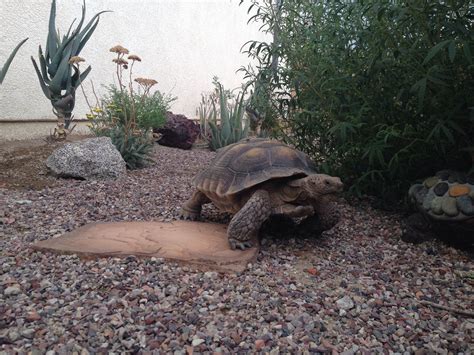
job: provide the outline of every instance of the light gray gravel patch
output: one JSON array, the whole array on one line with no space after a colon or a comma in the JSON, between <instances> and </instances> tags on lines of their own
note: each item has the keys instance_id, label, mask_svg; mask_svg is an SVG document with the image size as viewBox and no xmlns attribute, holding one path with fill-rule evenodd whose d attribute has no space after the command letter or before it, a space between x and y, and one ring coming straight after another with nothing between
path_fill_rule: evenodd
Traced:
<instances>
[{"instance_id":1,"label":"light gray gravel patch","mask_svg":"<svg viewBox=\"0 0 474 355\"><path fill-rule=\"evenodd\" d=\"M200 353L345 353L469 354L474 351L474 319L451 312L422 305L420 301L425 300L459 309L474 310L473 262L465 253L435 242L413 245L400 242L399 216L375 211L362 200L354 208L343 203L344 221L336 230L326 233L321 237L289 230L278 237L265 235L258 259L243 272L236 274L221 274L211 271L205 272L159 259L115 258L83 260L74 255L45 254L28 249L28 243L58 236L65 232L94 221L169 221L177 218L180 206L191 194L191 179L197 171L208 164L215 154L204 150L185 151L157 146L154 164L146 169L130 172L115 181L88 181L62 180L58 186L37 191L0 190L0 349L8 353L69 354L152 351L181 354ZM204 220L226 223L230 217L207 205L203 211Z\"/></svg>"}]
</instances>

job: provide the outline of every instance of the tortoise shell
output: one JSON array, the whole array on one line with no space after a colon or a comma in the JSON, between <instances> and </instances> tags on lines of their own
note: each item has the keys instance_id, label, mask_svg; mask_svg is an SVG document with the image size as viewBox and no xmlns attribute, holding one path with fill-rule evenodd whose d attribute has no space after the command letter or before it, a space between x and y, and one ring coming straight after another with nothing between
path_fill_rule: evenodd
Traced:
<instances>
[{"instance_id":1,"label":"tortoise shell","mask_svg":"<svg viewBox=\"0 0 474 355\"><path fill-rule=\"evenodd\" d=\"M316 173L314 164L307 155L278 141L259 138L246 139L220 149L208 168L201 172L194 178L193 182L197 189L207 194L211 194L220 198L226 198L245 191L257 185L272 179L295 177L304 177Z\"/></svg>"},{"instance_id":2,"label":"tortoise shell","mask_svg":"<svg viewBox=\"0 0 474 355\"><path fill-rule=\"evenodd\" d=\"M409 197L418 210L433 220L440 221L462 222L474 230L474 174L468 175L461 173L445 170L439 172L434 176L424 180L423 183L412 185L409 191Z\"/></svg>"}]
</instances>

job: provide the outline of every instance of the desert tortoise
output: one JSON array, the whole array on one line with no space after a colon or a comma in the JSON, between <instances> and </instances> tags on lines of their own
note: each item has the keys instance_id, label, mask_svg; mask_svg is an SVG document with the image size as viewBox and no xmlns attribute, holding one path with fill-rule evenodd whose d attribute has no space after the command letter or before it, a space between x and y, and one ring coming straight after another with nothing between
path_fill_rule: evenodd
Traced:
<instances>
[{"instance_id":1,"label":"desert tortoise","mask_svg":"<svg viewBox=\"0 0 474 355\"><path fill-rule=\"evenodd\" d=\"M402 238L407 241L420 242L435 236L439 236L453 242L460 242L468 245L474 243L474 173L467 175L462 173L446 170L438 172L435 176L426 179L421 183L412 185L409 191L409 197L418 212L409 216L405 224Z\"/></svg>"},{"instance_id":2,"label":"desert tortoise","mask_svg":"<svg viewBox=\"0 0 474 355\"><path fill-rule=\"evenodd\" d=\"M182 217L193 220L199 218L203 204L211 202L221 210L235 214L230 223L227 231L229 243L232 249L238 248L243 249L252 246L251 239L256 236L263 222L272 214L283 214L293 217L303 217L318 214L323 228L328 229L336 224L338 216L336 207L331 201L336 193L342 191L343 185L339 178L317 173L313 164L307 155L278 141L259 138L244 140L221 149L208 168L198 174L193 181L196 190L188 201L183 206L181 212Z\"/></svg>"}]
</instances>

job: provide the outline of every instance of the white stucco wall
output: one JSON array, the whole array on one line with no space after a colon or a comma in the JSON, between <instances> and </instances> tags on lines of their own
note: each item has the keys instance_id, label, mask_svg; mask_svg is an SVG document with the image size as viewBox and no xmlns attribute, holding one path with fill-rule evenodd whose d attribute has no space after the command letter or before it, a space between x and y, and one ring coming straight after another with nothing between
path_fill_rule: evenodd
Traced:
<instances>
[{"instance_id":1,"label":"white stucco wall","mask_svg":"<svg viewBox=\"0 0 474 355\"><path fill-rule=\"evenodd\" d=\"M87 12L86 21L101 10L111 10L114 12L103 14L96 30L80 55L93 67L85 85L90 97L89 80L93 81L96 87L113 83L114 66L111 61L114 56L108 50L116 44L121 44L142 58L143 62L136 65L134 71L137 76L153 78L158 81L157 88L161 91L179 97L172 105L172 111L194 117L196 108L200 101L201 92L210 90L213 75L217 75L227 88L235 88L242 83L242 74L235 72L240 66L249 64L247 56L239 52L241 47L247 40L263 38L256 25L247 25L247 4L239 5L239 0L86 0ZM0 0L0 64L4 61L17 43L26 36L30 38L17 54L0 89L0 138L8 134L6 125L1 125L2 120L20 119L25 120L53 118L49 101L44 97L30 59L30 55L37 56L38 44L45 48L50 7L50 0ZM57 0L57 27L63 34L74 18L80 16L82 0ZM84 117L87 107L82 95L78 90L75 117Z\"/></svg>"}]
</instances>

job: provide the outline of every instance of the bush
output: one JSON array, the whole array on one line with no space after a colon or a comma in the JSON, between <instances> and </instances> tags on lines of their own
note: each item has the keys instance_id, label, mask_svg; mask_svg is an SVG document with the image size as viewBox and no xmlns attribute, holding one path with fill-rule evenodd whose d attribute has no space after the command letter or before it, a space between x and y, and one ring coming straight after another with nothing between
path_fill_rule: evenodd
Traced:
<instances>
[{"instance_id":1,"label":"bush","mask_svg":"<svg viewBox=\"0 0 474 355\"><path fill-rule=\"evenodd\" d=\"M245 69L248 79L261 85L262 81L270 86L271 95L264 105L276 109L283 125L280 137L311 155L325 172L340 176L351 185L351 192L373 194L390 200L402 198L413 181L445 168L467 170L473 165L469 152L474 147L474 56L474 11L469 1L443 2L419 1L378 1L348 2L336 1L316 2L309 0L283 1L275 8L270 1L252 2L250 11L255 13L250 20L263 21L263 30L273 34L273 43L249 42L246 52L258 62L255 72Z\"/></svg>"},{"instance_id":2,"label":"bush","mask_svg":"<svg viewBox=\"0 0 474 355\"><path fill-rule=\"evenodd\" d=\"M166 122L166 112L169 110L171 102L175 100L175 98L168 95L163 95L160 91L156 91L152 94L143 96L136 93L133 94L134 103L133 103L136 108L136 123L139 128L146 130L162 127ZM108 87L108 94L104 100L106 105L113 107L125 107L125 111L117 112L116 113L120 120L124 123L125 117L130 117L132 109L131 96L128 91L120 91L116 86L112 85Z\"/></svg>"},{"instance_id":3,"label":"bush","mask_svg":"<svg viewBox=\"0 0 474 355\"><path fill-rule=\"evenodd\" d=\"M117 54L113 61L116 65L116 75L119 86L108 86L108 94L100 99L96 97L96 106L92 107L86 97L91 111L87 116L91 121L88 125L96 135L110 137L113 143L121 154L129 169L134 169L146 166L151 160L151 155L154 144L153 135L153 128L160 128L166 121L166 112L174 98L163 95L158 91L150 95L150 90L157 83L154 79L138 78L133 80L139 85L138 90L134 87L132 80L132 70L135 63L142 61L137 55L130 55L125 59L128 49L118 45L109 50ZM129 81L127 86L124 82L123 75L125 70L129 70Z\"/></svg>"}]
</instances>

